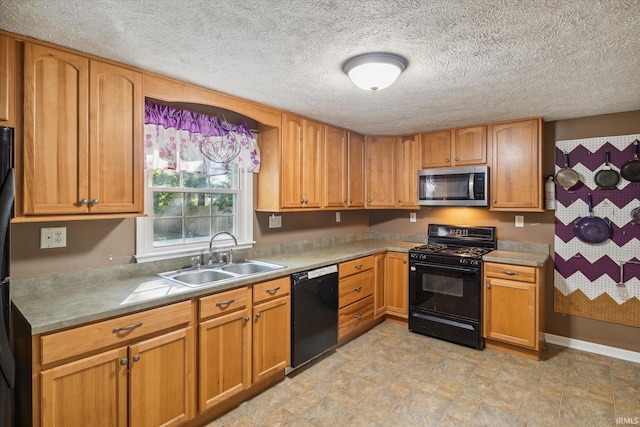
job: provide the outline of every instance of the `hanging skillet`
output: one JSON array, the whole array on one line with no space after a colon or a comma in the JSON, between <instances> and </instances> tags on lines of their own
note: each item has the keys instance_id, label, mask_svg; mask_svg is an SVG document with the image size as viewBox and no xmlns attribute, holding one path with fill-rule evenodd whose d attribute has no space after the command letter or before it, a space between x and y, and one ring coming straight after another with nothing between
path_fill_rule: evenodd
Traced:
<instances>
[{"instance_id":1,"label":"hanging skillet","mask_svg":"<svg viewBox=\"0 0 640 427\"><path fill-rule=\"evenodd\" d=\"M595 244L601 243L610 238L611 232L611 228L607 222L602 218L594 216L592 198L590 192L588 195L588 200L589 216L580 218L576 223L574 227L574 233L576 237L584 243Z\"/></svg>"},{"instance_id":2,"label":"hanging skillet","mask_svg":"<svg viewBox=\"0 0 640 427\"><path fill-rule=\"evenodd\" d=\"M579 176L577 172L568 166L568 154L563 152L564 162L564 167L557 172L555 176L555 181L561 186L566 189L568 189L576 185L579 180Z\"/></svg>"},{"instance_id":3,"label":"hanging skillet","mask_svg":"<svg viewBox=\"0 0 640 427\"><path fill-rule=\"evenodd\" d=\"M612 169L609 163L609 151L605 151L605 166L595 174L594 180L600 189L615 189L619 181L620 177L617 171Z\"/></svg>"},{"instance_id":4,"label":"hanging skillet","mask_svg":"<svg viewBox=\"0 0 640 427\"><path fill-rule=\"evenodd\" d=\"M631 182L640 182L640 160L638 157L638 140L636 139L633 144L634 144L634 154L633 158L625 163L622 167L620 171L621 176L627 180Z\"/></svg>"}]
</instances>

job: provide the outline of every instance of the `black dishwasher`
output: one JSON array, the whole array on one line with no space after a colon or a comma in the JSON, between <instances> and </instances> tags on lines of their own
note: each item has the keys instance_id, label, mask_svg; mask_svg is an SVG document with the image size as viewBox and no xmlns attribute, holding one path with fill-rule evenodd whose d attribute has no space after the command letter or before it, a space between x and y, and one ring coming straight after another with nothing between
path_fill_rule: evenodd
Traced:
<instances>
[{"instance_id":1,"label":"black dishwasher","mask_svg":"<svg viewBox=\"0 0 640 427\"><path fill-rule=\"evenodd\" d=\"M292 282L291 351L291 368L287 369L288 373L327 351L337 344L338 316L338 269L336 264L311 270L292 274L291 278Z\"/></svg>"}]
</instances>

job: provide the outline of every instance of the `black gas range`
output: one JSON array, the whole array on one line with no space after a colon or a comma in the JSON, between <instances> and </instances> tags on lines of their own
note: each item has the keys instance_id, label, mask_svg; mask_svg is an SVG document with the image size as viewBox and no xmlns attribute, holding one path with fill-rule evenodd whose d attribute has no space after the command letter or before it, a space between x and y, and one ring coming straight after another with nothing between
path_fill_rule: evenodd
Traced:
<instances>
[{"instance_id":1,"label":"black gas range","mask_svg":"<svg viewBox=\"0 0 640 427\"><path fill-rule=\"evenodd\" d=\"M497 248L495 227L477 227L430 224L428 228L428 243L409 250L409 327L411 331L478 349L484 348L481 330L482 284L482 256Z\"/></svg>"}]
</instances>

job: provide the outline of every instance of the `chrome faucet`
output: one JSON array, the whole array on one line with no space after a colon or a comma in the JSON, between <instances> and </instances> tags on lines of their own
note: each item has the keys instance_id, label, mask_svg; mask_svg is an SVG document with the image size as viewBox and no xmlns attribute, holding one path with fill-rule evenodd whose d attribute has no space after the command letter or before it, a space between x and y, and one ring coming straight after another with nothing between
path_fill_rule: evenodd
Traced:
<instances>
[{"instance_id":1,"label":"chrome faucet","mask_svg":"<svg viewBox=\"0 0 640 427\"><path fill-rule=\"evenodd\" d=\"M213 256L213 242L216 237L220 235L227 235L232 238L234 242L234 246L238 246L237 238L232 234L226 231L219 231L214 234L211 238L209 244L209 255L208 264L211 265L213 264L212 258ZM229 263L233 263L233 253L232 249L229 249L228 252L229 253L227 261Z\"/></svg>"}]
</instances>

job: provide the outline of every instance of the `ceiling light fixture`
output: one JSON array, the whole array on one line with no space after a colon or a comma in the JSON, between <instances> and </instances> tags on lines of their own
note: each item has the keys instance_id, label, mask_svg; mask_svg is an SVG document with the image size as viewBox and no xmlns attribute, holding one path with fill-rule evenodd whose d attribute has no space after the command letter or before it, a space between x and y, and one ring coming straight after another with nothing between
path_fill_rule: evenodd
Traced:
<instances>
[{"instance_id":1,"label":"ceiling light fixture","mask_svg":"<svg viewBox=\"0 0 640 427\"><path fill-rule=\"evenodd\" d=\"M348 75L355 85L362 89L374 92L385 88L393 84L398 77L407 67L407 60L401 56L389 53L368 53L356 56L346 61L343 66L343 71Z\"/></svg>"}]
</instances>

